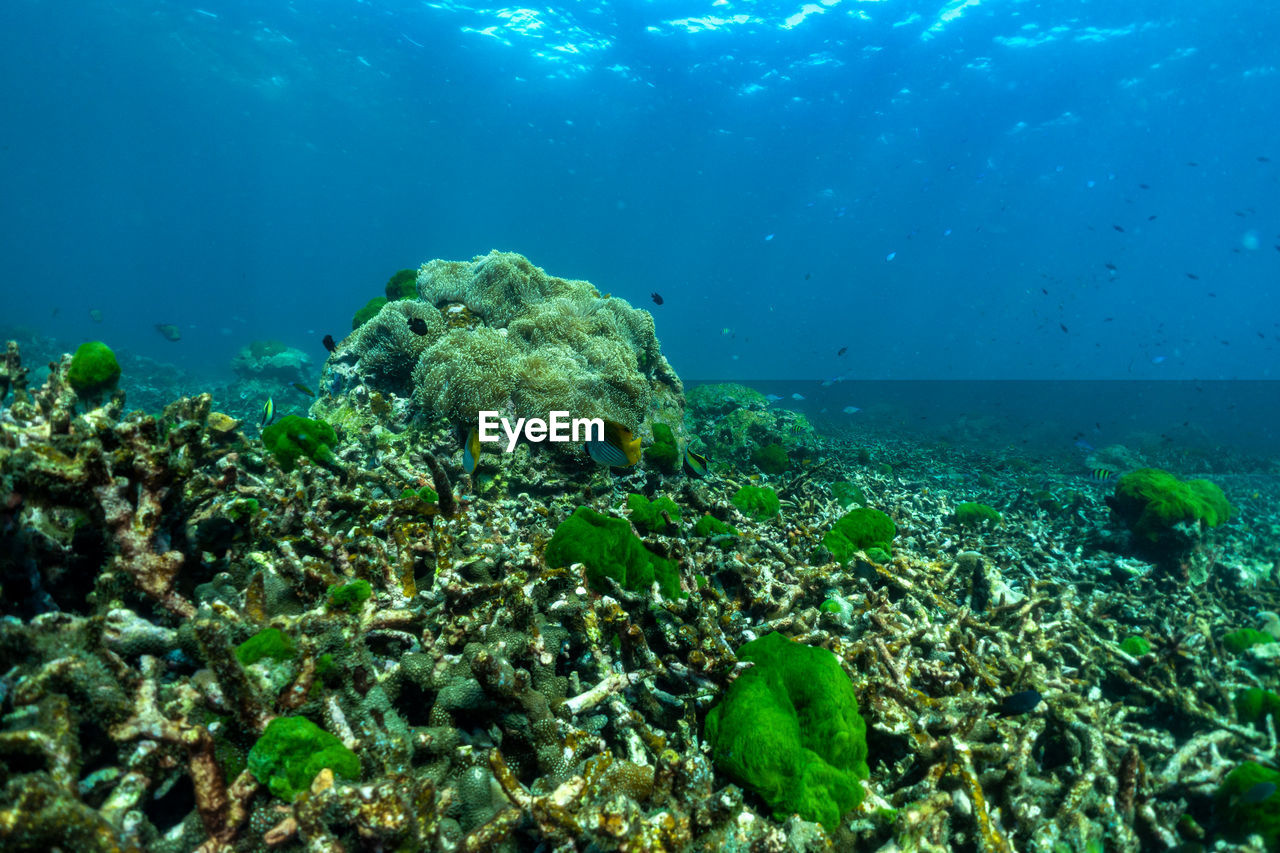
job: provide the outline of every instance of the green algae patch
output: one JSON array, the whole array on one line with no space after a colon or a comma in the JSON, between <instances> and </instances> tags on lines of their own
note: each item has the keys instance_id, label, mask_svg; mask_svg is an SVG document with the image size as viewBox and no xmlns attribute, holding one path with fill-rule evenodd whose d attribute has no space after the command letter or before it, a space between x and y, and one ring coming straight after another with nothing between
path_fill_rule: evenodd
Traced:
<instances>
[{"instance_id":1,"label":"green algae patch","mask_svg":"<svg viewBox=\"0 0 1280 853\"><path fill-rule=\"evenodd\" d=\"M320 728L304 717L281 717L272 720L248 754L248 768L257 780L268 787L271 792L285 801L292 802L297 794L307 789L317 774L324 768L329 768L336 775L351 781L359 781L361 767L359 758L336 737Z\"/></svg>"},{"instance_id":2,"label":"green algae patch","mask_svg":"<svg viewBox=\"0 0 1280 853\"><path fill-rule=\"evenodd\" d=\"M417 271L413 269L401 269L391 276L385 286L386 301L395 301L417 297L416 279Z\"/></svg>"},{"instance_id":3,"label":"green algae patch","mask_svg":"<svg viewBox=\"0 0 1280 853\"><path fill-rule=\"evenodd\" d=\"M353 315L352 324L352 329L354 330L359 328L378 314L381 310L389 301L386 297L375 297L371 299Z\"/></svg>"},{"instance_id":4,"label":"green algae patch","mask_svg":"<svg viewBox=\"0 0 1280 853\"><path fill-rule=\"evenodd\" d=\"M848 563L857 551L875 548L880 549L887 558L891 551L891 543L896 534L896 526L886 513L873 508L862 507L851 510L839 519L823 539L823 544L839 563Z\"/></svg>"},{"instance_id":5,"label":"green algae patch","mask_svg":"<svg viewBox=\"0 0 1280 853\"><path fill-rule=\"evenodd\" d=\"M1197 523L1203 526L1216 527L1229 519L1234 511L1219 486L1205 479L1182 481L1166 471L1152 468L1142 468L1124 475L1117 483L1114 495L1107 500L1113 512L1136 534L1155 543L1175 525L1181 523Z\"/></svg>"},{"instance_id":6,"label":"green algae patch","mask_svg":"<svg viewBox=\"0 0 1280 853\"><path fill-rule=\"evenodd\" d=\"M662 423L654 423L652 428L654 439L653 443L644 451L644 458L648 464L667 474L675 474L680 461L679 450L671 427Z\"/></svg>"},{"instance_id":7,"label":"green algae patch","mask_svg":"<svg viewBox=\"0 0 1280 853\"><path fill-rule=\"evenodd\" d=\"M1256 726L1260 730L1264 729L1266 717L1271 716L1276 723L1280 723L1280 696L1271 691L1256 687L1252 687L1242 691L1234 697L1233 702L1239 720L1243 723Z\"/></svg>"},{"instance_id":8,"label":"green algae patch","mask_svg":"<svg viewBox=\"0 0 1280 853\"><path fill-rule=\"evenodd\" d=\"M335 609L344 609L354 613L358 611L363 603L372 596L372 586L367 580L359 579L347 583L331 585L328 589L328 605Z\"/></svg>"},{"instance_id":9,"label":"green algae patch","mask_svg":"<svg viewBox=\"0 0 1280 853\"><path fill-rule=\"evenodd\" d=\"M761 487L748 485L740 488L731 501L743 514L756 521L766 520L778 514L780 510L780 501L774 490L768 487Z\"/></svg>"},{"instance_id":10,"label":"green algae patch","mask_svg":"<svg viewBox=\"0 0 1280 853\"><path fill-rule=\"evenodd\" d=\"M750 455L751 461L763 472L776 475L784 473L788 469L790 462L787 452L780 444L772 443L753 448Z\"/></svg>"},{"instance_id":11,"label":"green algae patch","mask_svg":"<svg viewBox=\"0 0 1280 853\"><path fill-rule=\"evenodd\" d=\"M806 820L821 823L829 832L837 829L843 816L862 802L861 780L868 778L866 730L858 709L853 685L832 651L797 643L776 632L744 644L737 653L739 660L755 663L730 685L723 700L708 713L704 733L717 769L737 783L758 793L772 809L774 818L782 821L795 812Z\"/></svg>"},{"instance_id":12,"label":"green algae patch","mask_svg":"<svg viewBox=\"0 0 1280 853\"><path fill-rule=\"evenodd\" d=\"M1151 651L1150 643L1143 637L1134 635L1124 639L1120 645L1120 649L1127 654L1133 657L1141 657L1147 654Z\"/></svg>"},{"instance_id":13,"label":"green algae patch","mask_svg":"<svg viewBox=\"0 0 1280 853\"><path fill-rule=\"evenodd\" d=\"M954 516L955 523L963 527L980 527L988 523L992 526L999 526L1003 521L1001 514L993 508L986 504L975 502L964 502L956 506Z\"/></svg>"},{"instance_id":14,"label":"green algae patch","mask_svg":"<svg viewBox=\"0 0 1280 853\"><path fill-rule=\"evenodd\" d=\"M235 655L242 665L249 666L265 659L286 662L294 659L296 651L290 638L278 628L267 628L255 634L235 648Z\"/></svg>"},{"instance_id":15,"label":"green algae patch","mask_svg":"<svg viewBox=\"0 0 1280 853\"><path fill-rule=\"evenodd\" d=\"M548 567L564 567L578 562L585 566L588 585L599 594L610 591L604 579L611 578L629 592L647 592L656 580L664 597L671 598L683 597L675 564L650 552L636 536L626 520L607 516L585 507L580 507L558 526L543 556Z\"/></svg>"},{"instance_id":16,"label":"green algae patch","mask_svg":"<svg viewBox=\"0 0 1280 853\"><path fill-rule=\"evenodd\" d=\"M286 472L294 470L300 459L307 458L323 466L330 466L336 463L332 448L338 441L332 426L322 420L307 418L295 415L288 415L263 429L261 437L264 444Z\"/></svg>"},{"instance_id":17,"label":"green algae patch","mask_svg":"<svg viewBox=\"0 0 1280 853\"><path fill-rule=\"evenodd\" d=\"M1240 628L1224 635L1223 644L1228 650L1238 655L1243 653L1253 646L1276 642L1275 638L1268 633L1250 628Z\"/></svg>"},{"instance_id":18,"label":"green algae patch","mask_svg":"<svg viewBox=\"0 0 1280 853\"><path fill-rule=\"evenodd\" d=\"M650 533L661 532L667 528L667 522L661 513L666 512L672 522L678 523L681 516L680 508L668 497L660 496L651 501L642 495L632 493L627 496L627 507L632 522L637 528Z\"/></svg>"},{"instance_id":19,"label":"green algae patch","mask_svg":"<svg viewBox=\"0 0 1280 853\"><path fill-rule=\"evenodd\" d=\"M102 341L90 341L81 344L73 355L67 377L69 384L79 394L95 394L115 388L121 374L121 368L112 350Z\"/></svg>"},{"instance_id":20,"label":"green algae patch","mask_svg":"<svg viewBox=\"0 0 1280 853\"><path fill-rule=\"evenodd\" d=\"M1267 848L1272 851L1280 850L1280 772L1251 761L1245 761L1226 775L1215 795L1215 809L1231 837L1241 840L1252 833L1261 836Z\"/></svg>"}]
</instances>

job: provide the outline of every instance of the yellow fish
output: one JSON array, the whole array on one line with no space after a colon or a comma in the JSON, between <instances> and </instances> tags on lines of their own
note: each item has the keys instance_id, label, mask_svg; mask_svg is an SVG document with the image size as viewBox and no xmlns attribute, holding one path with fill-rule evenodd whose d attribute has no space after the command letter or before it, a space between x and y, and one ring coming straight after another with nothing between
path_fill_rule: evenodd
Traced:
<instances>
[{"instance_id":1,"label":"yellow fish","mask_svg":"<svg viewBox=\"0 0 1280 853\"><path fill-rule=\"evenodd\" d=\"M463 466L467 474L472 474L476 469L481 452L481 445L479 437L479 432L476 427L472 427L469 432L463 446Z\"/></svg>"},{"instance_id":2,"label":"yellow fish","mask_svg":"<svg viewBox=\"0 0 1280 853\"><path fill-rule=\"evenodd\" d=\"M586 442L585 448L593 460L600 464L612 467L629 467L636 464L641 459L641 440L631 430L613 421L605 420L603 440Z\"/></svg>"}]
</instances>

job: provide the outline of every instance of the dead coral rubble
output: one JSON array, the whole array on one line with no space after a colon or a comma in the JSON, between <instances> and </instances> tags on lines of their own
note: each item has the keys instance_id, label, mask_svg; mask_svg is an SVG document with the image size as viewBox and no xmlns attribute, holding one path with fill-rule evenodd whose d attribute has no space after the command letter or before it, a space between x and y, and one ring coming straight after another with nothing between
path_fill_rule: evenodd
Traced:
<instances>
[{"instance_id":1,"label":"dead coral rubble","mask_svg":"<svg viewBox=\"0 0 1280 853\"><path fill-rule=\"evenodd\" d=\"M1010 500L1000 527L973 531L948 522L958 497L915 476L911 448L882 449L898 473L856 467L832 447L821 468L774 483L783 495L782 515L762 522L742 517L729 501L739 485L727 478L694 482L644 471L573 481L543 465L539 499L498 488L485 500L458 489L412 429L380 446L377 468L352 466L358 436L334 450L350 477L305 464L286 474L199 398L178 400L158 419L108 406L77 415L56 370L27 409L0 412L0 471L6 541L0 645L0 848L39 851L63 844L94 851L432 850L703 851L1154 849L1183 842L1191 824L1209 824L1213 788L1235 761L1276 759L1276 733L1236 722L1231 697L1246 686L1277 687L1274 665L1222 651L1221 634L1277 607L1274 587L1239 585L1220 563L1204 588L1180 587L1161 574L1126 574L1127 560L1083 545L1097 497L1081 498L1081 511L1054 518ZM701 747L702 720L741 667L733 650L771 630L833 651L851 675L868 729L871 769L865 802L831 834L794 816L775 821L756 797L718 776ZM679 564L684 597L587 588L582 566L546 566L540 554L556 525L582 503L616 515L627 491L670 494L691 513L645 542ZM248 755L269 722L302 715L335 737L360 759L359 782L322 769L287 803L247 770ZM899 533L889 562L828 563L821 538L841 512L825 484L843 476L894 517ZM703 511L733 525L739 533L703 540L690 530ZM998 714L1005 696L1035 689L1044 699L1024 714ZM259 657L244 652L269 627L284 638ZM1145 633L1152 650L1137 659L1119 646L1130 634ZM330 589L367 580L371 597L338 599ZM448 510L416 492L428 483L456 498ZM1231 531L1219 545L1228 555L1242 549Z\"/></svg>"}]
</instances>

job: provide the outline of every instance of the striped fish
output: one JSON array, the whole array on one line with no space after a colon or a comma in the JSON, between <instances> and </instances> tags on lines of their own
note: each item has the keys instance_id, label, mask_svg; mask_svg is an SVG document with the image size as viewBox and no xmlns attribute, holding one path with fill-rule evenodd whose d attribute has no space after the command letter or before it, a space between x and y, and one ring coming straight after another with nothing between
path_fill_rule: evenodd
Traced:
<instances>
[{"instance_id":1,"label":"striped fish","mask_svg":"<svg viewBox=\"0 0 1280 853\"><path fill-rule=\"evenodd\" d=\"M599 464L611 467L629 467L637 463L641 458L640 439L628 429L615 422L606 420L604 424L603 440L594 440L586 442L585 449L592 459Z\"/></svg>"}]
</instances>

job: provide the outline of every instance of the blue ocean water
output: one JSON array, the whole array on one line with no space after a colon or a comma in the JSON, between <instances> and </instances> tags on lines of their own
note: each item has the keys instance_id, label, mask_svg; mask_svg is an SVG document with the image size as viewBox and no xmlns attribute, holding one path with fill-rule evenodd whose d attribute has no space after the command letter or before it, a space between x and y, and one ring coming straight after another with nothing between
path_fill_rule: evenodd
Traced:
<instances>
[{"instance_id":1,"label":"blue ocean water","mask_svg":"<svg viewBox=\"0 0 1280 853\"><path fill-rule=\"evenodd\" d=\"M24 324L71 342L91 337L195 371L223 371L240 345L270 336L324 355L319 338L349 331L351 315L398 269L435 257L465 259L493 248L519 251L553 274L586 279L655 313L664 351L682 377L1263 379L1275 376L1280 341L1280 112L1275 109L1280 11L1274 3L915 0L792 2L595 2L532 8L447 2L164 2L7 0L0 9L0 241L4 286L0 323ZM171 344L153 330L156 323L178 324L184 339Z\"/></svg>"}]
</instances>

